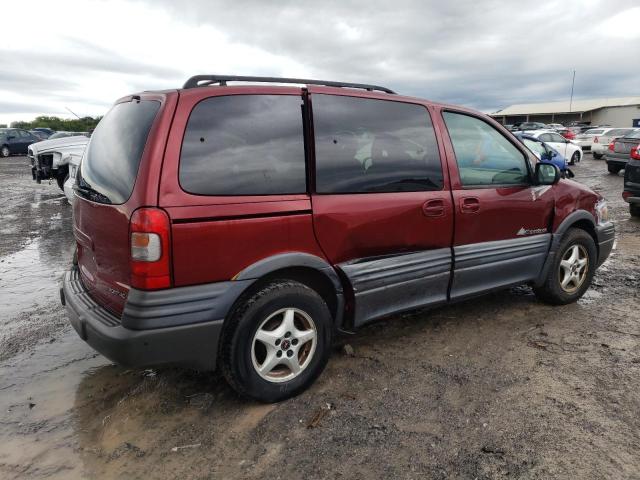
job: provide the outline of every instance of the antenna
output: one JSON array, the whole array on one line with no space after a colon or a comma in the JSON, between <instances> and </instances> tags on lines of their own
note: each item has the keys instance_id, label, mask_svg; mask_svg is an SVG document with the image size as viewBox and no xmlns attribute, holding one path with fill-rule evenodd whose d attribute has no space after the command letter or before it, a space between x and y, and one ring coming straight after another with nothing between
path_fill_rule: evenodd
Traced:
<instances>
[{"instance_id":1,"label":"antenna","mask_svg":"<svg viewBox=\"0 0 640 480\"><path fill-rule=\"evenodd\" d=\"M65 109L69 111L71 113L76 117L79 119L81 119L81 117L80 117L72 111L72 110L65 106Z\"/></svg>"}]
</instances>

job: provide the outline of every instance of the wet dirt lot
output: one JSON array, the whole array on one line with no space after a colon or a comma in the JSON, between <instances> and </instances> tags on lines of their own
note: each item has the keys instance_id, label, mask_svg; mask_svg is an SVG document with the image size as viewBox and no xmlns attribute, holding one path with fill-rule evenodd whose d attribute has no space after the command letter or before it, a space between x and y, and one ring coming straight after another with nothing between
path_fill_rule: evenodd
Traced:
<instances>
[{"instance_id":1,"label":"wet dirt lot","mask_svg":"<svg viewBox=\"0 0 640 480\"><path fill-rule=\"evenodd\" d=\"M138 370L115 366L85 345L68 325L58 297L58 280L72 256L71 209L57 186L32 182L24 156L0 160L0 462L0 479L47 478L197 478L363 478L501 478L640 479L640 221L630 219L626 205L621 199L622 177L607 175L605 163L587 157L575 170L578 179L607 196L616 225L617 244L608 262L598 272L593 286L579 303L554 308L538 303L528 288L520 287L450 307L398 317L374 325L347 339L352 349L337 348L324 374L310 390L294 399L275 405L261 405L238 398L217 374L174 369Z\"/></svg>"}]
</instances>

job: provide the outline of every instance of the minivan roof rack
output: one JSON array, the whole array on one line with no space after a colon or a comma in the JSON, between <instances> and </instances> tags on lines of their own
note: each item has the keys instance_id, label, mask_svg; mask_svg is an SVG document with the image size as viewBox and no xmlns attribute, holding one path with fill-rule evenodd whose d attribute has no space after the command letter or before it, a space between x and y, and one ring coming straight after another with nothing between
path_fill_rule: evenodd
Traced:
<instances>
[{"instance_id":1,"label":"minivan roof rack","mask_svg":"<svg viewBox=\"0 0 640 480\"><path fill-rule=\"evenodd\" d=\"M247 82L274 83L282 83L303 84L364 89L370 91L376 90L391 94L395 94L395 92L385 87L375 85L329 81L318 80L277 77L243 76L215 75L198 75L190 77L182 88L186 89L214 85L226 86L228 82L232 81Z\"/></svg>"}]
</instances>

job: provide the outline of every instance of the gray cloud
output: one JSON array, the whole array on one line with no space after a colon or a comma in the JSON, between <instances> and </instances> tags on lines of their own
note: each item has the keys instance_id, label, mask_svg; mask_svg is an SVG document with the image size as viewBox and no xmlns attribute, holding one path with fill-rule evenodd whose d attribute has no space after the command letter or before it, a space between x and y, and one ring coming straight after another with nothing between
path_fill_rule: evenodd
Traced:
<instances>
[{"instance_id":1,"label":"gray cloud","mask_svg":"<svg viewBox=\"0 0 640 480\"><path fill-rule=\"evenodd\" d=\"M230 1L194 0L186 3L169 0L140 0L136 3L151 10L164 9L175 20L193 27L209 26L222 33L234 44L253 47L289 59L303 66L305 72L279 71L280 67L255 67L249 58L238 72L216 71L216 44L212 42L210 57L203 58L201 71L187 72L179 65L158 64L143 58L130 58L110 47L109 38L82 39L61 36L67 48L51 51L43 50L3 56L3 67L0 73L0 91L17 91L43 106L72 100L87 105L87 111L104 112L115 98L76 97L92 74L112 74L121 78L133 91L180 86L189 74L216 73L298 76L309 71L315 78L383 84L401 93L493 111L513 103L566 99L569 94L572 69L577 69L575 98L638 95L637 60L640 56L639 39L614 38L600 26L607 17L637 5L633 0L586 1L566 0L505 2L497 0L444 2L411 0L354 2L347 0L266 2L262 0ZM19 112L10 103L4 102L0 107L2 113ZM184 41L184 50L192 47Z\"/></svg>"},{"instance_id":2,"label":"gray cloud","mask_svg":"<svg viewBox=\"0 0 640 480\"><path fill-rule=\"evenodd\" d=\"M380 1L360 2L338 1L312 2L294 1L269 3L256 0L247 2L223 2L214 7L208 0L197 0L186 5L163 0L164 7L195 25L209 24L223 31L234 41L259 46L270 52L289 57L309 67L317 77L386 84L401 92L447 102L460 103L483 109L501 108L510 103L562 99L569 95L572 68L577 70L576 97L633 95L638 93L637 67L631 58L640 58L638 40L606 37L597 26L607 17L638 4L630 0L619 0L594 2L562 1L458 1L454 2L424 1Z\"/></svg>"}]
</instances>

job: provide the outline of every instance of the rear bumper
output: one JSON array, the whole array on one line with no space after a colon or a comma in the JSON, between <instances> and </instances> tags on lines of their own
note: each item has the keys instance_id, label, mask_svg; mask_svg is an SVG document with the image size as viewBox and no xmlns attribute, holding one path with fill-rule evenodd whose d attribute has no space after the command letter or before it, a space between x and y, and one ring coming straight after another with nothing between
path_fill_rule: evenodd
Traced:
<instances>
[{"instance_id":1,"label":"rear bumper","mask_svg":"<svg viewBox=\"0 0 640 480\"><path fill-rule=\"evenodd\" d=\"M596 226L596 233L598 241L598 268L607 259L611 252L615 241L615 228L613 223L609 222Z\"/></svg>"},{"instance_id":2,"label":"rear bumper","mask_svg":"<svg viewBox=\"0 0 640 480\"><path fill-rule=\"evenodd\" d=\"M218 301L202 298L202 286L181 288L168 291L146 292L131 291L135 305L128 301L122 320L109 312L91 298L81 282L78 272L75 268L65 273L61 290L61 299L66 308L71 324L81 338L96 350L112 361L123 365L136 367L166 365L181 365L204 370L215 370L218 347L225 314L220 313L235 300L235 289L222 289Z\"/></svg>"},{"instance_id":3,"label":"rear bumper","mask_svg":"<svg viewBox=\"0 0 640 480\"><path fill-rule=\"evenodd\" d=\"M618 166L625 167L629 160L630 156L629 154L615 153L608 151L605 155L605 159L607 163L613 165Z\"/></svg>"}]
</instances>

